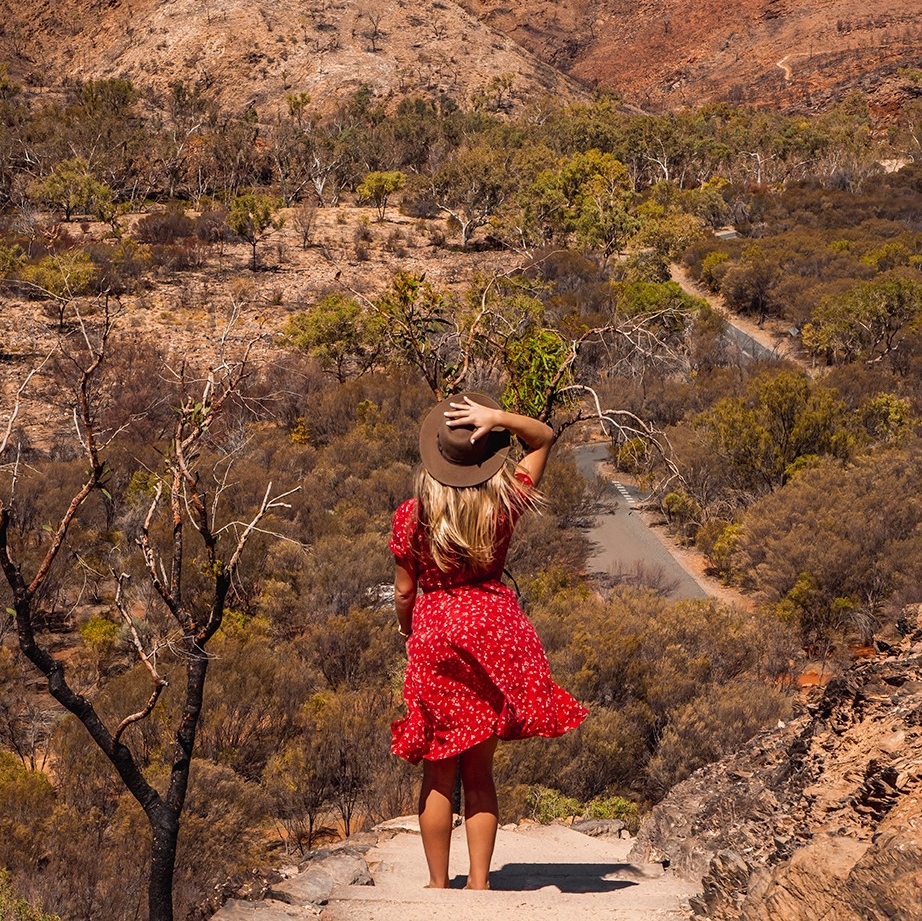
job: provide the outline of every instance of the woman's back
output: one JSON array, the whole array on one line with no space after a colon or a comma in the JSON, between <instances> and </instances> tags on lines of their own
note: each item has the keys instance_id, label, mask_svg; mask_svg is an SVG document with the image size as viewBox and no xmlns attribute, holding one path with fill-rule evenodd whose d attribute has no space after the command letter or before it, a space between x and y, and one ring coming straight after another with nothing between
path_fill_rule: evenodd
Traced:
<instances>
[{"instance_id":1,"label":"woman's back","mask_svg":"<svg viewBox=\"0 0 922 921\"><path fill-rule=\"evenodd\" d=\"M515 476L522 489L522 501L514 505L510 514L503 514L497 523L493 546L493 554L491 562L487 568L474 571L459 557L456 564L444 571L437 565L429 549L425 526L418 521L418 501L412 498L403 503L395 513L390 548L398 559L411 559L415 564L418 585L423 592L501 580L512 534L519 517L527 506L527 491L533 488L527 475L519 473Z\"/></svg>"}]
</instances>

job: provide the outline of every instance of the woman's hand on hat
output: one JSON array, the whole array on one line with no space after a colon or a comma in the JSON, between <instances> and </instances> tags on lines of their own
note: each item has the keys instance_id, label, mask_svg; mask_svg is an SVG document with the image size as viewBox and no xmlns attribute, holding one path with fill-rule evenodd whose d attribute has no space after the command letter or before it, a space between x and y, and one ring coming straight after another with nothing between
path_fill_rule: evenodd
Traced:
<instances>
[{"instance_id":1,"label":"woman's hand on hat","mask_svg":"<svg viewBox=\"0 0 922 921\"><path fill-rule=\"evenodd\" d=\"M446 423L449 427L469 426L474 429L471 438L472 443L482 436L487 434L500 423L498 421L501 411L482 405L471 400L467 397L463 397L461 402L450 402L451 410L445 411Z\"/></svg>"}]
</instances>

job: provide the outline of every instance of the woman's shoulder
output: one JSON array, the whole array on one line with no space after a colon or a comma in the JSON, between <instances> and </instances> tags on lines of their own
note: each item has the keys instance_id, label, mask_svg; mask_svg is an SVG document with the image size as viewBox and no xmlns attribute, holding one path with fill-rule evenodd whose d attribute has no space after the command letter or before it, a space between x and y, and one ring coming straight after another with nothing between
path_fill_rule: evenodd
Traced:
<instances>
[{"instance_id":1,"label":"woman's shoulder","mask_svg":"<svg viewBox=\"0 0 922 921\"><path fill-rule=\"evenodd\" d=\"M400 504L395 511L393 517L395 524L399 521L404 521L415 520L416 512L416 499L411 497Z\"/></svg>"}]
</instances>

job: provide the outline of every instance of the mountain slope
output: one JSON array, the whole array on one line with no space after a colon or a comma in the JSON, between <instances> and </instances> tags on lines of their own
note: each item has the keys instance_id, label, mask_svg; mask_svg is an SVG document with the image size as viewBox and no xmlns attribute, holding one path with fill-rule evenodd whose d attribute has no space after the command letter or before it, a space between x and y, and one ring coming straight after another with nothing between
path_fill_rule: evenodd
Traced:
<instances>
[{"instance_id":1,"label":"mountain slope","mask_svg":"<svg viewBox=\"0 0 922 921\"><path fill-rule=\"evenodd\" d=\"M806 4L790 0L713 0L707 4L658 0L577 0L565 5L547 0L512 3L499 0L462 0L466 8L537 55L583 81L612 89L628 100L657 110L718 100L771 104L788 109L807 109L826 104L857 87L868 93L875 105L885 110L899 101L901 81L895 73L902 64L918 68L922 26L918 0L885 0L872 4L851 0L819 0Z\"/></svg>"},{"instance_id":2,"label":"mountain slope","mask_svg":"<svg viewBox=\"0 0 922 921\"><path fill-rule=\"evenodd\" d=\"M902 66L918 71L922 26L917 0L881 0L870 8L860 0L819 0L805 5L792 0L716 0L707 4L660 0L469 0L425 0L213 0L37 0L29 4L0 0L0 61L8 62L14 77L40 87L64 80L124 76L163 93L175 81L207 86L231 112L253 105L262 117L274 117L288 93L309 92L316 106L329 108L367 83L381 102L421 93L469 100L498 77L514 75L513 89L502 102L513 105L548 94L563 101L584 97L588 86L617 91L629 102L655 111L717 100L770 105L795 112L822 108L857 87L883 115L896 109L919 88L898 73Z\"/></svg>"},{"instance_id":3,"label":"mountain slope","mask_svg":"<svg viewBox=\"0 0 922 921\"><path fill-rule=\"evenodd\" d=\"M0 10L5 25L0 36L0 61L7 60L15 77L36 86L61 80L124 77L165 94L176 80L209 89L230 112L253 106L264 120L285 109L285 94L308 92L316 106L330 108L366 84L382 102L420 93L466 99L501 75L514 74L510 100L513 104L548 93L563 101L584 94L577 84L448 0L424 3L314 0L223 0L201 4L200 0L104 0L90 4L76 0L37 0L29 5L2 0Z\"/></svg>"}]
</instances>

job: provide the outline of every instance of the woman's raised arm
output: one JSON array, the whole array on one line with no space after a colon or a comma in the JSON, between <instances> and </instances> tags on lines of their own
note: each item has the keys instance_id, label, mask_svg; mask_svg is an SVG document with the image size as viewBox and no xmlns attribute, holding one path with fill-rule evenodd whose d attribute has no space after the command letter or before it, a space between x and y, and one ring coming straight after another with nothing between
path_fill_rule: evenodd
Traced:
<instances>
[{"instance_id":1,"label":"woman's raised arm","mask_svg":"<svg viewBox=\"0 0 922 921\"><path fill-rule=\"evenodd\" d=\"M534 418L481 405L465 397L449 404L453 408L445 413L447 424L452 427L466 425L474 427L471 440L475 441L497 427L505 428L523 441L528 448L528 453L521 460L517 469L527 474L536 487L542 478L554 440L554 433L550 426Z\"/></svg>"}]
</instances>

